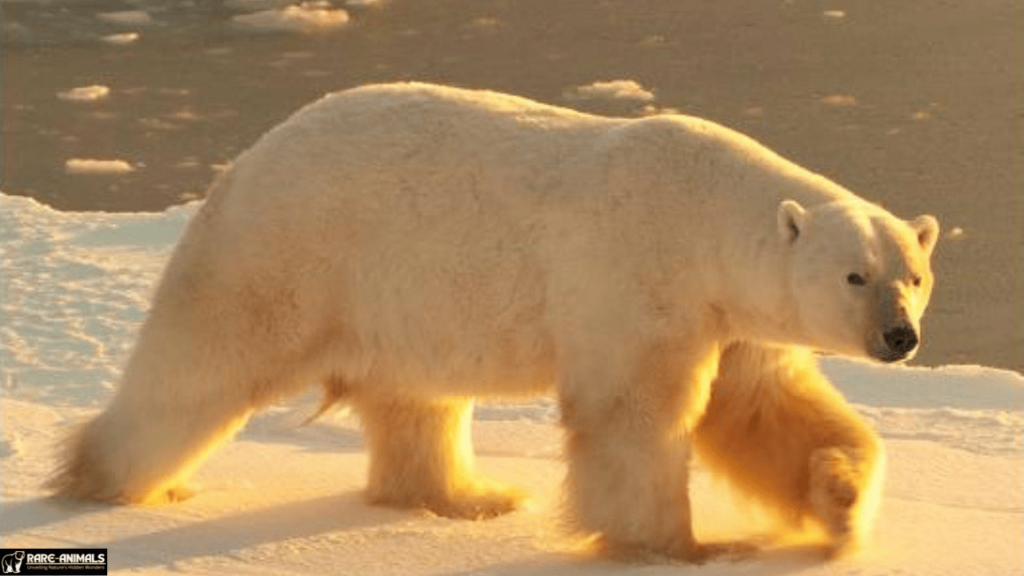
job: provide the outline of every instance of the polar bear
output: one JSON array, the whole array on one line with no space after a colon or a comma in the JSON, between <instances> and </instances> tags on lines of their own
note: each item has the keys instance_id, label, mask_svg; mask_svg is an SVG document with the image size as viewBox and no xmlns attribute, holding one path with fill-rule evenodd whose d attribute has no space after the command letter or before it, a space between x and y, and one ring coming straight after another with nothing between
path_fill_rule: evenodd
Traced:
<instances>
[{"instance_id":1,"label":"polar bear","mask_svg":"<svg viewBox=\"0 0 1024 576\"><path fill-rule=\"evenodd\" d=\"M184 481L212 449L232 436L255 409L319 382L326 386L328 400L349 402L361 417L370 458L367 497L376 504L424 508L448 517L485 518L512 511L522 494L474 476L470 437L471 397L557 393L566 439L568 514L581 532L595 535L611 555L656 554L699 562L731 547L694 540L688 491L688 468L694 449L740 487L795 522L816 521L839 549L862 539L878 501L884 459L882 443L817 370L812 349L889 361L908 359L919 345L920 320L933 286L929 261L939 228L931 215L904 221L735 132L707 121L679 115L631 119L597 117L492 92L409 83L362 87L325 96L265 135L216 180L168 264L110 406L74 436L53 484L60 495L130 504L180 498Z\"/></svg>"},{"instance_id":2,"label":"polar bear","mask_svg":"<svg viewBox=\"0 0 1024 576\"><path fill-rule=\"evenodd\" d=\"M0 565L4 574L21 574L21 568L25 555L25 551L17 551L3 556L0 560Z\"/></svg>"}]
</instances>

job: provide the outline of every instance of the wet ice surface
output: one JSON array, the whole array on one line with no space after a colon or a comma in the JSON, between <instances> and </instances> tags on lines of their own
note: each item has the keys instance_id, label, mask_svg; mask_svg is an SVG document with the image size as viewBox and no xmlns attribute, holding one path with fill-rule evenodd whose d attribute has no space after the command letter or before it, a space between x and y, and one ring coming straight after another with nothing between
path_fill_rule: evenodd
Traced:
<instances>
[{"instance_id":1,"label":"wet ice surface","mask_svg":"<svg viewBox=\"0 0 1024 576\"><path fill-rule=\"evenodd\" d=\"M37 197L56 207L92 210L154 210L201 195L218 168L254 141L257 135L309 99L344 86L344 82L331 82L317 63L333 50L323 36L347 25L351 14L339 3L238 0L224 2L92 1L14 1L4 2L5 60L5 137L16 151L5 158L4 190ZM89 170L70 165L77 159L117 159L135 167L131 170ZM274 88L277 84L295 87L295 78L319 77L322 88L307 86L290 95ZM107 174L107 178L74 178L70 175ZM359 6L354 12L374 12L373 6Z\"/></svg>"},{"instance_id":2,"label":"wet ice surface","mask_svg":"<svg viewBox=\"0 0 1024 576\"><path fill-rule=\"evenodd\" d=\"M4 3L6 20L4 26L10 42L17 45L51 45L102 41L117 35L136 34L140 37L191 36L283 31L309 33L335 27L348 21L343 1L336 4L328 1L235 0L208 2L173 2L162 0L9 0ZM357 9L366 8L368 4L356 2ZM303 22L301 27L289 23Z\"/></svg>"}]
</instances>

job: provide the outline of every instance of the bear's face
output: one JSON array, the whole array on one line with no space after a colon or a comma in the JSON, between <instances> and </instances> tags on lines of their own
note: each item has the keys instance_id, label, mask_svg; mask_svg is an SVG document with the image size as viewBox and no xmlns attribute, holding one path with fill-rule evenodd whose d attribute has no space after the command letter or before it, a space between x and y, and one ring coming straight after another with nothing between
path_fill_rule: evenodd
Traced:
<instances>
[{"instance_id":1,"label":"bear's face","mask_svg":"<svg viewBox=\"0 0 1024 576\"><path fill-rule=\"evenodd\" d=\"M899 219L878 207L856 203L835 203L805 211L797 202L787 200L779 206L779 231L791 252L790 295L806 345L844 354L870 357L887 363L913 358L920 340L920 320L929 301L933 285L930 258L938 236L938 223L933 216L922 216L908 222Z\"/></svg>"}]
</instances>

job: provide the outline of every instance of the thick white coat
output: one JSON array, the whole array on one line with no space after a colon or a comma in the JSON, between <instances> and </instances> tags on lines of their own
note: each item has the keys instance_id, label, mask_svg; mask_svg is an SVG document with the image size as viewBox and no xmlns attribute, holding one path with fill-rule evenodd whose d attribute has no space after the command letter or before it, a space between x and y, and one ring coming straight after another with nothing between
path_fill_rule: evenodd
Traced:
<instances>
[{"instance_id":1,"label":"thick white coat","mask_svg":"<svg viewBox=\"0 0 1024 576\"><path fill-rule=\"evenodd\" d=\"M887 359L886 335L896 323L916 332L932 286L928 260L938 227L930 216L907 223L725 127L687 116L661 116L636 120L595 117L506 95L417 84L363 87L326 96L265 135L219 178L170 261L113 405L79 435L56 485L67 495L141 502L174 491L211 448L240 427L253 409L319 381L326 384L331 398L353 402L365 421L371 458L370 499L397 505L422 505L452 516L489 516L514 508L516 494L473 480L466 396L533 394L558 389L568 435L568 507L581 529L601 533L612 551L653 550L695 560L718 550L693 542L686 491L686 463L724 353L743 364L730 373L757 372L767 353L775 366L796 357L802 379L825 404L846 406L815 369L805 347ZM856 494L878 484L881 445L850 411L839 410L837 435L816 439L813 410L803 415L808 440L786 470L791 495L765 497L797 515L815 516L842 542L868 522L824 495L841 475ZM707 446L725 442L738 424L709 430ZM762 387L784 390L793 383L777 374L765 376ZM845 279L854 271L867 277L866 286L850 287ZM817 451L838 449L839 463Z\"/></svg>"}]
</instances>

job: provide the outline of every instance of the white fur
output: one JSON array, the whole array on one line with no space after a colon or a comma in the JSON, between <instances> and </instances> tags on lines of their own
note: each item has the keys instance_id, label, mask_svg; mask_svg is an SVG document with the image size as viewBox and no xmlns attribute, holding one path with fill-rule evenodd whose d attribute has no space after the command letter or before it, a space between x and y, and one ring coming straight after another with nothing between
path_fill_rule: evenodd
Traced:
<instances>
[{"instance_id":1,"label":"white fur","mask_svg":"<svg viewBox=\"0 0 1024 576\"><path fill-rule=\"evenodd\" d=\"M78 434L55 484L63 495L140 503L170 496L213 446L234 434L252 410L317 380L326 383L329 398L350 401L364 419L371 458L369 498L376 503L425 507L449 516L486 517L514 509L518 494L473 478L468 419L471 396L529 394L558 389L567 436L569 513L581 530L599 533L612 552L658 552L696 561L726 548L697 544L692 534L686 481L692 439L710 452L744 454L740 462L718 457L719 467L756 494L762 482L766 498L787 514L816 519L842 544L868 525L864 494L880 486L881 444L815 370L808 347L876 357L887 326L917 325L932 286L928 260L938 230L933 217L904 222L734 132L696 117L662 116L638 120L600 118L500 94L414 84L363 87L327 96L268 133L217 181L169 263L112 406ZM778 419L764 437L744 437L750 419ZM846 276L855 271L869 276L865 287L848 286ZM769 461L762 454L778 449L785 457ZM910 286L914 274L924 277L924 287ZM715 406L739 406L719 415Z\"/></svg>"}]
</instances>

